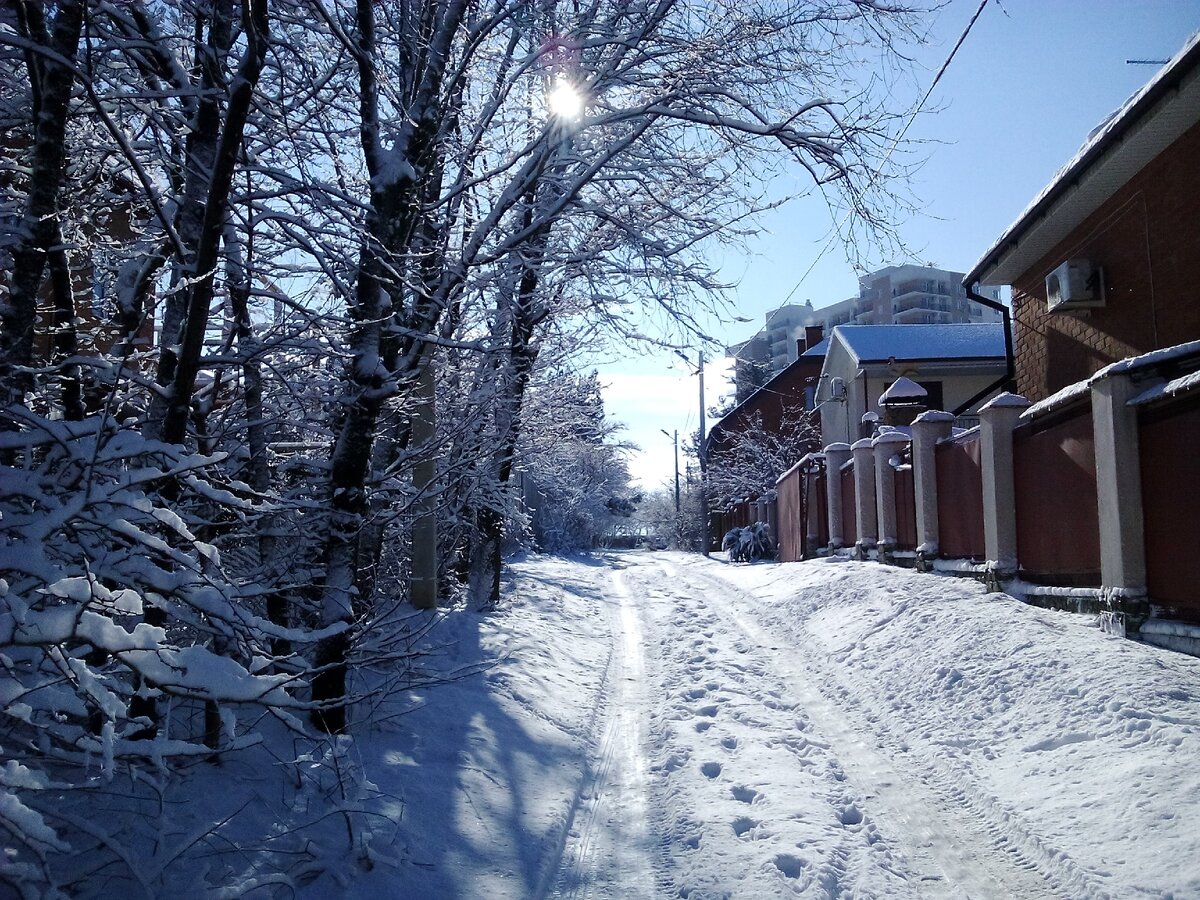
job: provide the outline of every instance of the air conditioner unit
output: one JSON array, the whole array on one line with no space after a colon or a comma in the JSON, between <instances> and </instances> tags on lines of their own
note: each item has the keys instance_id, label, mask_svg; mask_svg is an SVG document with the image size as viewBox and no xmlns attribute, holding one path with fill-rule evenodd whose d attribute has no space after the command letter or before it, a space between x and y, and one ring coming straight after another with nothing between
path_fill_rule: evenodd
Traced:
<instances>
[{"instance_id":1,"label":"air conditioner unit","mask_svg":"<svg viewBox=\"0 0 1200 900\"><path fill-rule=\"evenodd\" d=\"M1072 310L1103 307L1105 303L1104 290L1103 269L1099 266L1093 267L1089 261L1084 259L1072 259L1064 262L1047 275L1045 281L1047 300L1047 308L1049 312L1068 312Z\"/></svg>"}]
</instances>

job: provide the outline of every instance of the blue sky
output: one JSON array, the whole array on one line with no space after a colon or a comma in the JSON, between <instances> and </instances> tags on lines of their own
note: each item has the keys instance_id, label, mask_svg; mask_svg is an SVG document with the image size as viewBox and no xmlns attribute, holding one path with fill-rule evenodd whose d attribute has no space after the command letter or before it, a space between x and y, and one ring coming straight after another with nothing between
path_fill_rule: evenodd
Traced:
<instances>
[{"instance_id":1,"label":"blue sky","mask_svg":"<svg viewBox=\"0 0 1200 900\"><path fill-rule=\"evenodd\" d=\"M910 159L925 159L907 187L923 212L901 222L899 232L913 259L960 271L968 269L1082 144L1089 131L1155 74L1157 65L1127 65L1126 59L1167 59L1200 27L1200 2L1154 0L991 0L931 97L926 111L909 128ZM736 312L754 323L712 323L713 336L729 343L751 335L766 311L779 305L794 288L793 301L811 300L818 307L856 294L858 276L839 243L829 247L831 218L821 198L813 196L787 205L762 219L763 232L749 243L746 255L729 256L723 263L724 274L739 283L732 297ZM624 436L644 449L630 458L633 475L649 488L664 484L671 474L671 443L658 429L688 431L697 428L697 380L667 356L641 355L637 360L601 366L607 411L628 425ZM953 0L929 21L934 40L914 51L918 64L909 84L898 87L897 107L909 107L921 96L979 5L979 0ZM711 403L725 390L719 359L709 373ZM865 249L872 263L900 262ZM780 195L789 190L786 175L771 186Z\"/></svg>"}]
</instances>

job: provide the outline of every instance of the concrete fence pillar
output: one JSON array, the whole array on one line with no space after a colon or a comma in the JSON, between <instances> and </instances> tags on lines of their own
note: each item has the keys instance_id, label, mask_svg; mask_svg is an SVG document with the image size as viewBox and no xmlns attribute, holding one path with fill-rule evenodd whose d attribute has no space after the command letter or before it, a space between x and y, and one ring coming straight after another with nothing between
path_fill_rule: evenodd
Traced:
<instances>
[{"instance_id":1,"label":"concrete fence pillar","mask_svg":"<svg viewBox=\"0 0 1200 900\"><path fill-rule=\"evenodd\" d=\"M1096 465L1102 587L1121 607L1128 607L1146 599L1146 572L1137 413L1127 402L1136 391L1129 376L1119 372L1095 380L1091 386Z\"/></svg>"},{"instance_id":2,"label":"concrete fence pillar","mask_svg":"<svg viewBox=\"0 0 1200 900\"><path fill-rule=\"evenodd\" d=\"M848 539L852 541L855 536L842 535L842 508L841 469L843 464L851 458L851 447L844 443L835 443L825 447L827 504L830 545L831 549L838 549L846 545Z\"/></svg>"},{"instance_id":3,"label":"concrete fence pillar","mask_svg":"<svg viewBox=\"0 0 1200 900\"><path fill-rule=\"evenodd\" d=\"M936 557L939 551L938 501L935 452L938 441L950 436L954 418L952 414L941 411L930 410L917 417L912 426L913 462L918 555L924 558Z\"/></svg>"},{"instance_id":4,"label":"concrete fence pillar","mask_svg":"<svg viewBox=\"0 0 1200 900\"><path fill-rule=\"evenodd\" d=\"M890 461L892 457L902 452L909 441L908 435L900 432L888 431L880 434L873 440L873 449L878 529L878 538L881 554L889 558L897 543L898 527L896 508L896 487L895 470Z\"/></svg>"},{"instance_id":5,"label":"concrete fence pillar","mask_svg":"<svg viewBox=\"0 0 1200 900\"><path fill-rule=\"evenodd\" d=\"M857 537L856 543L857 553L861 558L865 558L868 551L876 546L877 507L873 442L871 438L863 438L853 444L851 448L854 460L855 498L856 507Z\"/></svg>"},{"instance_id":6,"label":"concrete fence pillar","mask_svg":"<svg viewBox=\"0 0 1200 900\"><path fill-rule=\"evenodd\" d=\"M1021 414L1031 404L1023 397L1010 393L1001 393L980 409L980 438L984 524L985 554L997 575L1014 575L1018 568L1013 451L1013 430Z\"/></svg>"}]
</instances>

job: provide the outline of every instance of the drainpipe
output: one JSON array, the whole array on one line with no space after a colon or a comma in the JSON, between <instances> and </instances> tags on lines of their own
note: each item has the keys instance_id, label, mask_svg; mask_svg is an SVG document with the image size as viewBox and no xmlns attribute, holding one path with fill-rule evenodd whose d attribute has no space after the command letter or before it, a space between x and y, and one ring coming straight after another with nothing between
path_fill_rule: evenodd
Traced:
<instances>
[{"instance_id":1,"label":"drainpipe","mask_svg":"<svg viewBox=\"0 0 1200 900\"><path fill-rule=\"evenodd\" d=\"M1015 363L1011 316L1009 308L1002 303L983 296L975 292L972 286L964 281L964 285L968 299L1000 312L1002 316L1005 344L1006 374L1000 379L985 388L951 412L957 417L962 414L976 403L982 400L998 389L1015 391Z\"/></svg>"}]
</instances>

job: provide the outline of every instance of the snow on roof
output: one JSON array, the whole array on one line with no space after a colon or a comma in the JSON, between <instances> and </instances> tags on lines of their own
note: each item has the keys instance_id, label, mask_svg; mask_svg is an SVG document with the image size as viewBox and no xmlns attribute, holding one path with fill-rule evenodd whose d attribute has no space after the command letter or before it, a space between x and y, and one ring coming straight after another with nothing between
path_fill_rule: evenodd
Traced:
<instances>
[{"instance_id":1,"label":"snow on roof","mask_svg":"<svg viewBox=\"0 0 1200 900\"><path fill-rule=\"evenodd\" d=\"M1067 235L1071 230L1200 118L1200 79L1192 78L1186 88L1181 82L1200 65L1200 32L1195 33L1164 68L1089 133L1082 146L979 259L963 283L1008 284Z\"/></svg>"},{"instance_id":2,"label":"snow on roof","mask_svg":"<svg viewBox=\"0 0 1200 900\"><path fill-rule=\"evenodd\" d=\"M928 391L907 377L901 376L886 390L879 396L879 404L886 404L890 402L903 402L928 397Z\"/></svg>"},{"instance_id":3,"label":"snow on roof","mask_svg":"<svg viewBox=\"0 0 1200 900\"><path fill-rule=\"evenodd\" d=\"M894 360L928 360L1005 359L1004 325L1000 323L979 324L906 325L902 324L878 325L839 325L833 331L858 363Z\"/></svg>"},{"instance_id":4,"label":"snow on roof","mask_svg":"<svg viewBox=\"0 0 1200 900\"><path fill-rule=\"evenodd\" d=\"M813 357L826 355L829 343L829 338L826 338L809 348L801 355L805 357Z\"/></svg>"}]
</instances>

